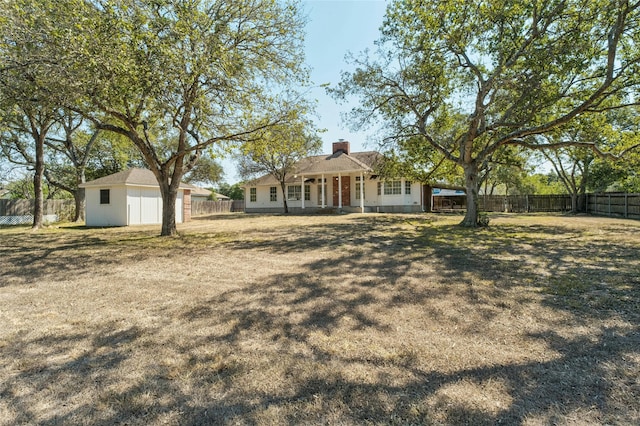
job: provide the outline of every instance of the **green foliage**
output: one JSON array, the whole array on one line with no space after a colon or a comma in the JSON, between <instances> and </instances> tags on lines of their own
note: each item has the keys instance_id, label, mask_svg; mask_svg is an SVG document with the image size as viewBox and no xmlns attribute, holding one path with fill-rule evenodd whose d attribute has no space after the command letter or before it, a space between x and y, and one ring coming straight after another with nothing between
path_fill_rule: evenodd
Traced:
<instances>
[{"instance_id":1,"label":"green foliage","mask_svg":"<svg viewBox=\"0 0 640 426\"><path fill-rule=\"evenodd\" d=\"M9 46L15 40L28 40L39 47L11 66L20 71L32 68L28 64L46 64L46 70L35 66L33 78L57 104L71 106L91 119L99 129L115 132L131 141L159 180L164 202L162 235L176 234L174 200L183 175L193 169L204 151L212 145L239 144L256 138L256 134L280 122L290 114L292 102L300 97L290 88L307 84L308 72L303 64L302 39L304 22L295 2L266 0L243 2L228 0L106 0L98 2L67 0L56 2L18 0L10 5L4 3L0 11Z\"/></svg>"},{"instance_id":2,"label":"green foliage","mask_svg":"<svg viewBox=\"0 0 640 426\"><path fill-rule=\"evenodd\" d=\"M523 180L523 185L528 189L524 192L527 194L538 195L565 194L566 192L566 188L561 182L558 176L554 173L544 174L538 173L525 177Z\"/></svg>"},{"instance_id":3,"label":"green foliage","mask_svg":"<svg viewBox=\"0 0 640 426\"><path fill-rule=\"evenodd\" d=\"M93 147L93 153L88 160L86 173L86 177L88 181L96 179L134 167L142 168L146 167L145 162L139 150L132 144L130 140L123 136L113 132L101 132L100 136Z\"/></svg>"},{"instance_id":4,"label":"green foliage","mask_svg":"<svg viewBox=\"0 0 640 426\"><path fill-rule=\"evenodd\" d=\"M186 173L183 179L184 182L203 185L215 185L223 179L224 174L222 166L209 156L202 156L190 171Z\"/></svg>"},{"instance_id":5,"label":"green foliage","mask_svg":"<svg viewBox=\"0 0 640 426\"><path fill-rule=\"evenodd\" d=\"M489 194L499 193L509 195L531 193L532 188L525 180L532 168L529 164L529 158L526 152L521 148L512 146L508 146L503 149L496 152L486 159L480 172L480 180L484 188L484 193Z\"/></svg>"},{"instance_id":6,"label":"green foliage","mask_svg":"<svg viewBox=\"0 0 640 426\"><path fill-rule=\"evenodd\" d=\"M232 185L225 183L221 183L215 192L227 196L233 200L244 200L244 189L241 183L236 183Z\"/></svg>"},{"instance_id":7,"label":"green foliage","mask_svg":"<svg viewBox=\"0 0 640 426\"><path fill-rule=\"evenodd\" d=\"M239 173L243 178L248 179L262 175L272 175L280 184L283 195L283 205L285 213L288 212L287 198L284 193L285 181L294 171L295 164L301 159L319 151L322 143L312 122L304 117L305 110L301 106L301 113L292 115L290 121L272 127L260 133L259 137L242 145L238 153L239 165Z\"/></svg>"},{"instance_id":8,"label":"green foliage","mask_svg":"<svg viewBox=\"0 0 640 426\"><path fill-rule=\"evenodd\" d=\"M7 198L16 200L23 199L35 199L36 192L34 188L34 181L32 173L27 173L20 177L12 180L8 182L5 189L9 190ZM43 198L50 199L54 198L57 199L66 199L71 198L71 194L59 190L46 181L43 183L42 190Z\"/></svg>"},{"instance_id":9,"label":"green foliage","mask_svg":"<svg viewBox=\"0 0 640 426\"><path fill-rule=\"evenodd\" d=\"M352 60L356 68L354 72L343 74L342 82L331 91L338 100L357 95L361 103L350 112L350 123L357 128L383 122L380 134L383 141L400 144L400 151L409 151L403 144L409 141L424 158L436 159L439 155L463 169L468 194L474 199L482 179L481 172L510 145L534 149L540 149L538 135L543 135L579 117L627 108L637 102L633 96L639 84L638 25L640 21L640 4L602 0L586 2L579 0L540 2L503 0L468 2L449 0L426 2L415 0L396 0L389 4L375 58L366 53ZM469 209L463 222L475 227L477 211ZM548 149L556 149L567 144L547 145ZM583 146L594 145L591 140Z\"/></svg>"}]
</instances>

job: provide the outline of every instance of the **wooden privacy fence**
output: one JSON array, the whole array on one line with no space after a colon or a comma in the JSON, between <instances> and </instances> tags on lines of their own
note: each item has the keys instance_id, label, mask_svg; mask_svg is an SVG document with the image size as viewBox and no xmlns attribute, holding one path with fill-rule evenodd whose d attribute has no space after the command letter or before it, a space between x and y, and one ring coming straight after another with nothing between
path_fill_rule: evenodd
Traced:
<instances>
[{"instance_id":1,"label":"wooden privacy fence","mask_svg":"<svg viewBox=\"0 0 640 426\"><path fill-rule=\"evenodd\" d=\"M0 199L0 226L9 225L18 225L29 224L33 222L33 213L35 200L16 200ZM43 203L43 221L46 223L56 222L62 220L71 220L75 206L74 200L64 199L46 199Z\"/></svg>"},{"instance_id":2,"label":"wooden privacy fence","mask_svg":"<svg viewBox=\"0 0 640 426\"><path fill-rule=\"evenodd\" d=\"M509 196L495 195L480 195L478 200L480 211L497 212L566 212L571 211L571 195L513 195ZM640 220L640 194L610 193L588 194L578 201L579 212L603 216L627 218ZM0 199L0 225L26 223L32 219L34 200L16 200ZM244 200L224 201L210 201L192 201L191 208L191 215L195 216L244 211ZM68 199L46 199L44 203L44 216L57 216L57 220L71 220L74 209L74 200ZM27 221L26 217L32 218Z\"/></svg>"},{"instance_id":3,"label":"wooden privacy fence","mask_svg":"<svg viewBox=\"0 0 640 426\"><path fill-rule=\"evenodd\" d=\"M219 213L240 212L244 212L244 200L227 200L221 201L201 200L191 201L191 215L194 216L215 214Z\"/></svg>"},{"instance_id":4,"label":"wooden privacy fence","mask_svg":"<svg viewBox=\"0 0 640 426\"><path fill-rule=\"evenodd\" d=\"M587 212L596 215L602 215L612 217L619 217L635 219L640 219L640 194L614 193L605 193L601 194L587 194L585 203Z\"/></svg>"},{"instance_id":5,"label":"wooden privacy fence","mask_svg":"<svg viewBox=\"0 0 640 426\"><path fill-rule=\"evenodd\" d=\"M479 200L479 207L481 211L496 212L567 212L572 210L571 195L514 195L510 196L494 195L480 195ZM577 200L579 212L603 216L640 219L640 194L616 193L604 193L600 194L587 194Z\"/></svg>"},{"instance_id":6,"label":"wooden privacy fence","mask_svg":"<svg viewBox=\"0 0 640 426\"><path fill-rule=\"evenodd\" d=\"M18 216L33 215L35 200L18 200L0 199L0 216ZM75 207L75 203L73 199L45 199L43 204L44 208L43 215L56 215L61 216L71 213Z\"/></svg>"},{"instance_id":7,"label":"wooden privacy fence","mask_svg":"<svg viewBox=\"0 0 640 426\"><path fill-rule=\"evenodd\" d=\"M28 223L33 220L34 200L18 200L0 199L0 217L4 218L0 221L0 225ZM191 205L192 211L192 216L234 212L244 212L244 200L224 201L206 201L192 201ZM74 200L68 199L48 199L44 201L44 210L43 215L52 217L56 216L56 220L71 220L75 206Z\"/></svg>"},{"instance_id":8,"label":"wooden privacy fence","mask_svg":"<svg viewBox=\"0 0 640 426\"><path fill-rule=\"evenodd\" d=\"M571 195L511 195L507 196L501 195L479 195L479 210L490 212L558 212L572 211Z\"/></svg>"}]
</instances>

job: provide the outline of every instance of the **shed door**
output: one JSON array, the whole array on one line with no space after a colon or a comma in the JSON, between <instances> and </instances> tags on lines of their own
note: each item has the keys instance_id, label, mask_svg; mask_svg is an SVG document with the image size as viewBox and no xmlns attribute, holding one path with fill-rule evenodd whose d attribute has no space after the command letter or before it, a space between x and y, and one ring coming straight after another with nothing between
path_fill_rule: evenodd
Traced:
<instances>
[{"instance_id":1,"label":"shed door","mask_svg":"<svg viewBox=\"0 0 640 426\"><path fill-rule=\"evenodd\" d=\"M161 219L162 201L158 190L148 189L142 189L140 198L141 202L141 224L156 224L161 223Z\"/></svg>"}]
</instances>

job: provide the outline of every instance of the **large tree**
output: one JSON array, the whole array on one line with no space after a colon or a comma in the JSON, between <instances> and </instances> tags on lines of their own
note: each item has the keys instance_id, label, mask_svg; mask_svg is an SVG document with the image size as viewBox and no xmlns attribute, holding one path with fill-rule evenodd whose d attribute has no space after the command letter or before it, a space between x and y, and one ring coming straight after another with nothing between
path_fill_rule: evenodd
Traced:
<instances>
[{"instance_id":1,"label":"large tree","mask_svg":"<svg viewBox=\"0 0 640 426\"><path fill-rule=\"evenodd\" d=\"M585 207L579 205L579 200L586 194L587 190L605 190L607 186L624 177L625 167L615 163L628 163L635 153L634 149L638 144L639 119L635 110L631 109L625 110L613 109L601 114L582 115L568 123L538 137L543 141L542 146L554 146L555 150L542 150L543 156L551 165L568 193L572 198L572 212L582 211ZM616 161L621 159L620 152L627 153L625 161Z\"/></svg>"},{"instance_id":2,"label":"large tree","mask_svg":"<svg viewBox=\"0 0 640 426\"><path fill-rule=\"evenodd\" d=\"M40 76L47 73L49 63L41 57L45 42L41 28L46 27L40 14L30 14L26 11L18 11L13 2L1 2L0 7L0 143L4 156L10 161L33 169L33 186L35 194L32 229L36 230L43 225L43 192L45 161L45 139L55 122L56 112L56 104L46 97L40 89ZM27 22L32 31L23 31L23 24Z\"/></svg>"},{"instance_id":3,"label":"large tree","mask_svg":"<svg viewBox=\"0 0 640 426\"><path fill-rule=\"evenodd\" d=\"M239 173L243 178L248 179L261 175L271 175L277 180L281 189L284 213L289 213L286 189L286 181L294 174L296 163L305 157L318 152L323 144L313 125L308 120L298 119L285 124L273 127L263 132L258 140L242 145L239 154Z\"/></svg>"},{"instance_id":4,"label":"large tree","mask_svg":"<svg viewBox=\"0 0 640 426\"><path fill-rule=\"evenodd\" d=\"M75 202L75 208L73 220L77 222L84 219L85 189L78 186L86 182L86 172L89 161L94 152L94 147L100 136L100 130L94 129L85 125L84 121L80 115L64 108L60 108L57 115L55 133L48 136L45 140L45 144L49 151L44 172L45 177L50 184L73 195Z\"/></svg>"},{"instance_id":5,"label":"large tree","mask_svg":"<svg viewBox=\"0 0 640 426\"><path fill-rule=\"evenodd\" d=\"M55 81L45 80L53 96L63 92L65 103L94 121L95 126L127 137L140 151L148 167L156 176L163 198L162 235L176 235L175 206L179 185L184 175L193 168L204 150L213 144L242 142L253 139L256 133L286 119L290 100L288 86L306 84L307 72L303 67L302 40L304 22L295 2L266 0L99 0L95 1L65 0L53 3L40 0L40 8L33 8L34 0L18 0L9 12L9 19L16 15L26 31L33 31L21 10L29 10L32 14L56 17L57 23L47 22L46 60L54 70ZM66 94L77 94L71 102Z\"/></svg>"},{"instance_id":6,"label":"large tree","mask_svg":"<svg viewBox=\"0 0 640 426\"><path fill-rule=\"evenodd\" d=\"M223 180L224 172L222 166L216 161L214 156L210 155L203 155L189 172L186 173L183 180L188 183L194 184L214 186L221 182Z\"/></svg>"},{"instance_id":7,"label":"large tree","mask_svg":"<svg viewBox=\"0 0 640 426\"><path fill-rule=\"evenodd\" d=\"M542 1L486 0L477 2L397 0L389 4L378 47L378 59L365 55L353 60L357 70L344 74L341 84L332 91L338 99L357 94L362 102L351 112L351 123L357 127L381 121L386 140L413 140L423 144L425 150L435 150L464 170L468 209L462 225L477 226L477 201L480 171L489 158L509 144L540 149L540 140L534 136L546 133L582 115L599 114L609 108L622 108L638 102L637 92L639 77L640 3L621 0L558 0Z\"/></svg>"},{"instance_id":8,"label":"large tree","mask_svg":"<svg viewBox=\"0 0 640 426\"><path fill-rule=\"evenodd\" d=\"M2 109L0 119L0 151L7 160L18 165L23 166L33 171L33 178L34 204L32 229L36 230L42 227L44 218L44 184L45 162L45 140L55 121L55 110L45 103L41 104L37 101L32 101L17 95L13 104L7 101ZM7 92L16 93L14 89L8 87L11 83L7 80L2 88Z\"/></svg>"}]
</instances>

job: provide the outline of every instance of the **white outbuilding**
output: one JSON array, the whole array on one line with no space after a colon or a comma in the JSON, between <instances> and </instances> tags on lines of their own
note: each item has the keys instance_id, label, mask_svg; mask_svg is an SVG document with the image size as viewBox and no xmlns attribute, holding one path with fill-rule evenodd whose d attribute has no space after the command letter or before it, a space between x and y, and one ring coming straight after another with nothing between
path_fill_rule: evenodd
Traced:
<instances>
[{"instance_id":1,"label":"white outbuilding","mask_svg":"<svg viewBox=\"0 0 640 426\"><path fill-rule=\"evenodd\" d=\"M163 206L160 188L154 174L149 170L137 168L127 170L103 177L80 185L86 191L85 202L85 220L87 226L120 226L161 224ZM191 191L194 187L188 184L181 183L176 201L176 222L181 223L190 220L191 212Z\"/></svg>"}]
</instances>

